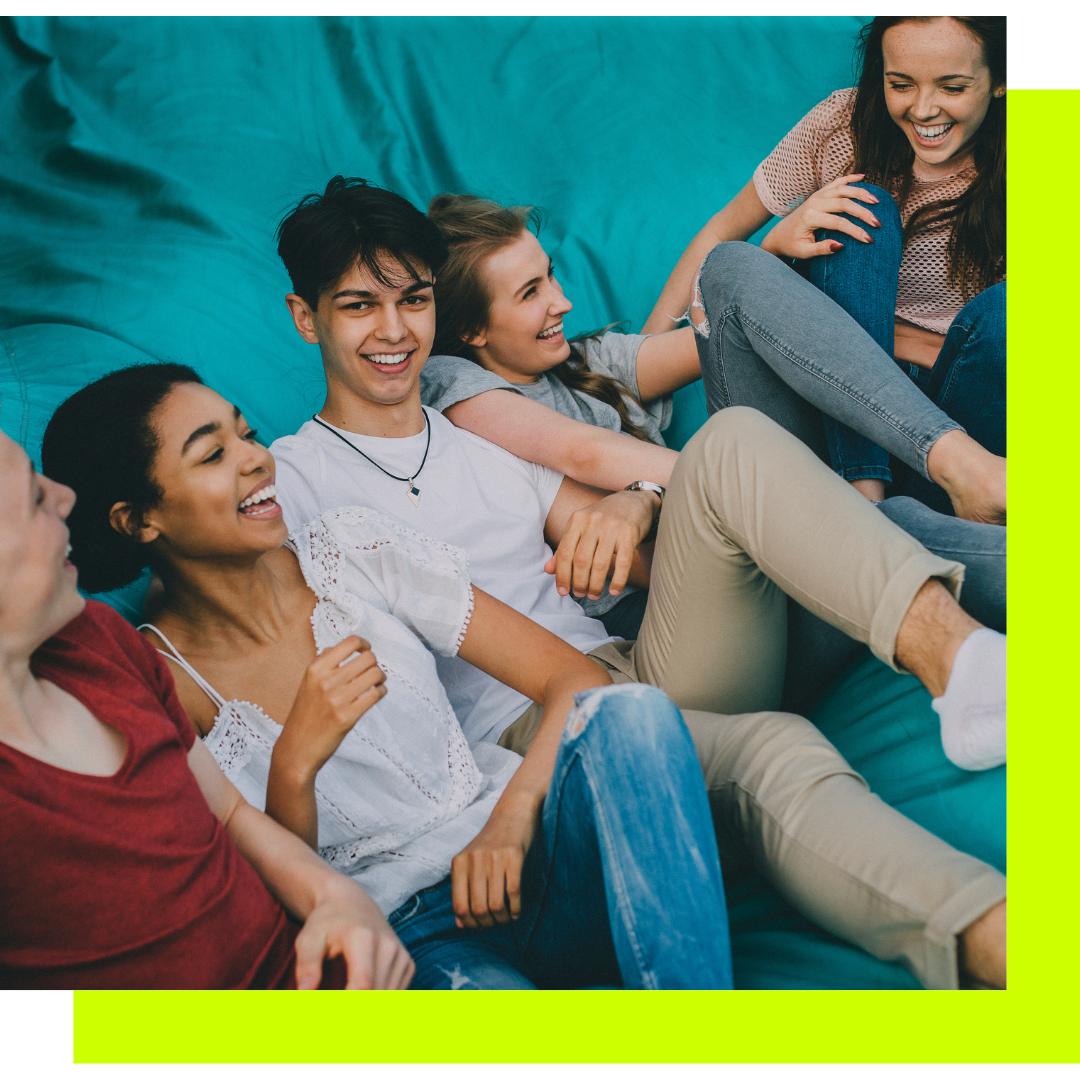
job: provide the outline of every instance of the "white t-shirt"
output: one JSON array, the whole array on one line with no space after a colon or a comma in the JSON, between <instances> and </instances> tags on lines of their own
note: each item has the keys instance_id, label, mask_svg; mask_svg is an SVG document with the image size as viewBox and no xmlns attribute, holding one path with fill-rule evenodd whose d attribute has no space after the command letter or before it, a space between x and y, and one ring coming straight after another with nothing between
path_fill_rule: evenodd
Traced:
<instances>
[{"instance_id":1,"label":"white t-shirt","mask_svg":"<svg viewBox=\"0 0 1080 1080\"><path fill-rule=\"evenodd\" d=\"M409 501L406 482L390 478L335 435L311 420L294 435L276 440L270 448L276 460L278 495L290 533L330 509L353 505L370 506L411 529L464 549L469 555L469 575L473 583L585 653L612 639L599 621L587 617L571 597L558 595L554 577L542 569L552 553L543 536L545 521L564 477L544 466L524 461L476 435L455 427L436 410L425 408L432 432L426 463L414 482L420 493L418 506ZM436 657L439 676L469 742L494 741L528 706L530 700L457 657ZM396 439L369 437L341 430L340 434L396 477L413 476L424 456L427 433Z\"/></svg>"}]
</instances>

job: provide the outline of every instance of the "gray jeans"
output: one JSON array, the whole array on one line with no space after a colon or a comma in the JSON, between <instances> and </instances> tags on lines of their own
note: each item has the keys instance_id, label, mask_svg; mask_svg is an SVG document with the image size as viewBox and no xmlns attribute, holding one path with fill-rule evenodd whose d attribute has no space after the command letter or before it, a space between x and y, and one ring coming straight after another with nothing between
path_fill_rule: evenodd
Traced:
<instances>
[{"instance_id":1,"label":"gray jeans","mask_svg":"<svg viewBox=\"0 0 1080 1080\"><path fill-rule=\"evenodd\" d=\"M751 244L731 242L716 246L703 263L694 302L706 315L696 337L709 414L733 405L747 405L761 411L801 439L827 463L829 459L821 416L824 412L871 439L929 479L926 469L926 453L941 435L960 426L930 401L844 310L776 258ZM1003 632L1006 628L1006 528L969 522L935 512L914 499L895 496L878 505L882 512L935 554L964 563L967 570L960 603L978 621ZM790 600L788 662L782 708L805 713L860 650L860 645Z\"/></svg>"},{"instance_id":2,"label":"gray jeans","mask_svg":"<svg viewBox=\"0 0 1080 1080\"><path fill-rule=\"evenodd\" d=\"M730 241L714 248L702 265L694 307L704 309L705 323L698 328L698 349L709 414L732 405L750 405L772 418L829 461L821 420L822 411L864 435L929 479L925 463L929 449L944 432L961 427L927 398L854 319L828 297L773 256L752 245Z\"/></svg>"}]
</instances>

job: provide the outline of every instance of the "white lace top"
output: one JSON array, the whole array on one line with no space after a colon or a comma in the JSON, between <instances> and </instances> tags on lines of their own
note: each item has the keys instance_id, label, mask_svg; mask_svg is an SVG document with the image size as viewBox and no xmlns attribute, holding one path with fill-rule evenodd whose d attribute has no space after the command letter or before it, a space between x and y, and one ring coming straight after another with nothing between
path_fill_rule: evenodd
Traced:
<instances>
[{"instance_id":1,"label":"white lace top","mask_svg":"<svg viewBox=\"0 0 1080 1080\"><path fill-rule=\"evenodd\" d=\"M308 585L319 598L311 619L318 652L355 633L369 641L386 677L387 695L363 715L319 773L315 782L321 856L362 884L387 915L416 892L446 877L453 857L478 834L521 759L494 743L480 743L470 748L438 679L432 649L447 657L455 655L468 625L473 603L466 552L413 531L366 507L348 507L327 512L289 537ZM253 703L222 699L158 632L170 651L162 652L182 665L219 706L216 723L204 741L228 777L253 806L264 808L272 747L283 728Z\"/></svg>"}]
</instances>

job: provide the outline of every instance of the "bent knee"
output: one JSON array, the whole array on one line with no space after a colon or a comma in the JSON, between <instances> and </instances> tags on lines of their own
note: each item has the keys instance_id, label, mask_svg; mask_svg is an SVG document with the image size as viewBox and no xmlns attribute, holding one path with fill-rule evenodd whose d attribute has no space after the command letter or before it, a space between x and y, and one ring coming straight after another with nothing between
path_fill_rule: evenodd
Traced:
<instances>
[{"instance_id":1,"label":"bent knee","mask_svg":"<svg viewBox=\"0 0 1080 1080\"><path fill-rule=\"evenodd\" d=\"M878 199L878 204L869 204L869 208L883 225L887 223L894 223L898 226L902 225L899 209L892 195L886 190L878 185L858 180L849 186L864 189Z\"/></svg>"},{"instance_id":2,"label":"bent knee","mask_svg":"<svg viewBox=\"0 0 1080 1080\"><path fill-rule=\"evenodd\" d=\"M1006 316L1006 282L1002 281L984 290L971 299L961 310L957 317L957 322L986 329L999 329L1004 332Z\"/></svg>"},{"instance_id":3,"label":"bent knee","mask_svg":"<svg viewBox=\"0 0 1080 1080\"><path fill-rule=\"evenodd\" d=\"M621 741L644 742L654 745L668 735L684 731L679 711L663 691L646 683L617 683L575 695L575 704L568 717L564 734L565 741L574 741L589 731L595 732L602 729L607 733L615 733Z\"/></svg>"},{"instance_id":4,"label":"bent knee","mask_svg":"<svg viewBox=\"0 0 1080 1080\"><path fill-rule=\"evenodd\" d=\"M681 456L693 456L694 452L705 453L729 445L750 446L766 443L775 443L778 439L793 438L786 430L765 414L751 406L733 405L719 410L711 416L685 447Z\"/></svg>"}]
</instances>

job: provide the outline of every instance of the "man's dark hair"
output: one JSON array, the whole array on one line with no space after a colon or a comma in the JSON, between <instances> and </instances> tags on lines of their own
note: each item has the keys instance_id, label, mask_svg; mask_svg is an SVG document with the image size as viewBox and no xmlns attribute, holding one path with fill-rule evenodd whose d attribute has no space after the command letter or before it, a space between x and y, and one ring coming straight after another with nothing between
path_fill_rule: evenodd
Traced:
<instances>
[{"instance_id":1,"label":"man's dark hair","mask_svg":"<svg viewBox=\"0 0 1080 1080\"><path fill-rule=\"evenodd\" d=\"M42 445L42 473L74 490L78 499L67 520L72 548L70 558L79 571L79 586L90 593L119 588L136 580L144 568L154 563L152 548L114 530L110 520L111 507L118 502L131 503L136 521L159 502L163 493L152 475L159 440L151 422L152 414L177 384L203 382L192 368L175 363L148 363L117 370L82 388L59 406L48 423Z\"/></svg>"},{"instance_id":2,"label":"man's dark hair","mask_svg":"<svg viewBox=\"0 0 1080 1080\"><path fill-rule=\"evenodd\" d=\"M279 254L291 278L293 291L315 310L322 295L356 264L364 268L385 288L394 285L387 277L387 260L394 259L415 279L422 280L426 269L436 273L449 255L438 228L405 198L360 178L336 176L329 181L323 194L307 194L281 222L276 233Z\"/></svg>"}]
</instances>

